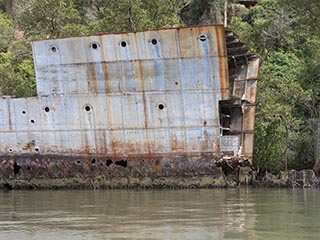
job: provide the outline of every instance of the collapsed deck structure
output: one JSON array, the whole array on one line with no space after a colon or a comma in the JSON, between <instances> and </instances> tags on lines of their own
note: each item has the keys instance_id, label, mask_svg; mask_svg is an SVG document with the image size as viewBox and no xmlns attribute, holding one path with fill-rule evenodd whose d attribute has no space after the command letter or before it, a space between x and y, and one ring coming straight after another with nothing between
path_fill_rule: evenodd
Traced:
<instances>
[{"instance_id":1,"label":"collapsed deck structure","mask_svg":"<svg viewBox=\"0 0 320 240\"><path fill-rule=\"evenodd\" d=\"M32 45L37 84L37 97L23 98L1 97L0 102L0 177L4 179L9 178L54 178L95 175L114 176L146 175L151 177L164 176L173 176L179 174L211 174L215 166L216 161L224 157L252 160L256 94L259 64L259 59L247 49L235 34L219 25L213 25L113 34L109 34L34 41Z\"/></svg>"}]
</instances>

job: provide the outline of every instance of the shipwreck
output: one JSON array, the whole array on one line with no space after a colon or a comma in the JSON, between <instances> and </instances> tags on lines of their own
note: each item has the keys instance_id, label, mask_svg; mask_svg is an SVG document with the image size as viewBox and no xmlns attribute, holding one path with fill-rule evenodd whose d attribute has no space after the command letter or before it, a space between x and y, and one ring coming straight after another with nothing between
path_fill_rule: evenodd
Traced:
<instances>
[{"instance_id":1,"label":"shipwreck","mask_svg":"<svg viewBox=\"0 0 320 240\"><path fill-rule=\"evenodd\" d=\"M32 42L33 53L37 85L37 97L19 98L2 96L0 100L0 179L27 179L40 178L51 179L102 175L106 179L122 177L129 181L130 177L156 179L162 177L189 176L208 176L212 175L221 159L235 159L252 163L253 151L256 94L259 68L259 58L248 50L233 32L219 25L214 25L146 31L41 40Z\"/></svg>"}]
</instances>

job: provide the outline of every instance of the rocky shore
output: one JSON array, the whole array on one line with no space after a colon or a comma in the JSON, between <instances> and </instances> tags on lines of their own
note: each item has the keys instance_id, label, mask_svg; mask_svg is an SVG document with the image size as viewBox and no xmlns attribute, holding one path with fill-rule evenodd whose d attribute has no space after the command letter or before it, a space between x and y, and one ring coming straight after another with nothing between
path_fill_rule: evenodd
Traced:
<instances>
[{"instance_id":1,"label":"rocky shore","mask_svg":"<svg viewBox=\"0 0 320 240\"><path fill-rule=\"evenodd\" d=\"M316 175L313 170L308 169L306 170L302 170L298 171L294 170L291 170L287 172L281 172L277 175L273 175L269 173L265 173L265 174L262 178L254 179L252 181L252 185L255 187L280 187L293 188L297 187L306 188L316 188L320 187L320 178L316 176Z\"/></svg>"},{"instance_id":2,"label":"rocky shore","mask_svg":"<svg viewBox=\"0 0 320 240\"><path fill-rule=\"evenodd\" d=\"M186 176L180 176L170 177L166 176L153 178L149 177L133 177L129 176L125 177L110 177L99 175L95 176L64 178L38 178L22 179L16 178L4 179L0 179L0 189L7 190L16 190L27 189L31 190L38 189L49 189L53 190L58 189L165 189L208 188L234 188L243 186L248 187L272 188L276 187L283 188L318 188L320 185L320 178L316 176L313 170L300 170L302 171L291 170L287 172L282 172L277 175L273 175L269 173L259 175L249 167L241 167L226 176L222 169L219 174L212 175Z\"/></svg>"}]
</instances>

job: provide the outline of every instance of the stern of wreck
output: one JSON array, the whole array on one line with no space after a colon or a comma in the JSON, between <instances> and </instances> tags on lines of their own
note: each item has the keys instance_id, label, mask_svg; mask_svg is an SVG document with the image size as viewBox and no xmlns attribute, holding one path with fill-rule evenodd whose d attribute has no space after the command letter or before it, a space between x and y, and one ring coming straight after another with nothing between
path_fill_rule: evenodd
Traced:
<instances>
[{"instance_id":1,"label":"stern of wreck","mask_svg":"<svg viewBox=\"0 0 320 240\"><path fill-rule=\"evenodd\" d=\"M219 102L219 108L221 132L221 141L222 151L230 155L235 155L246 158L252 165L253 161L254 131L255 115L257 86L260 62L258 57L248 49L235 33L229 30L226 30L226 42L228 61L228 76L230 96L226 98L222 98Z\"/></svg>"}]
</instances>

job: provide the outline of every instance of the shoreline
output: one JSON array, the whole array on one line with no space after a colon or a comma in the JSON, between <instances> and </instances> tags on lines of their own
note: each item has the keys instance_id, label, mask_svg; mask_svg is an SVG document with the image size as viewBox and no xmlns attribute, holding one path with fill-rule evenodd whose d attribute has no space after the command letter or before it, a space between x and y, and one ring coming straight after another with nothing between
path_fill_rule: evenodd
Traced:
<instances>
[{"instance_id":1,"label":"shoreline","mask_svg":"<svg viewBox=\"0 0 320 240\"><path fill-rule=\"evenodd\" d=\"M27 179L23 178L13 178L6 179L0 178L0 190L72 190L117 189L203 189L226 188L251 187L256 188L320 188L320 178L315 175L314 171L309 169L305 170L290 170L287 172L281 172L276 175L268 173L261 177L257 175L257 172L253 171L246 167L243 167L226 176L221 170L220 174L208 175L176 176L161 176L155 177L143 176L139 177L127 176L112 177L103 175L62 178L31 178Z\"/></svg>"}]
</instances>

